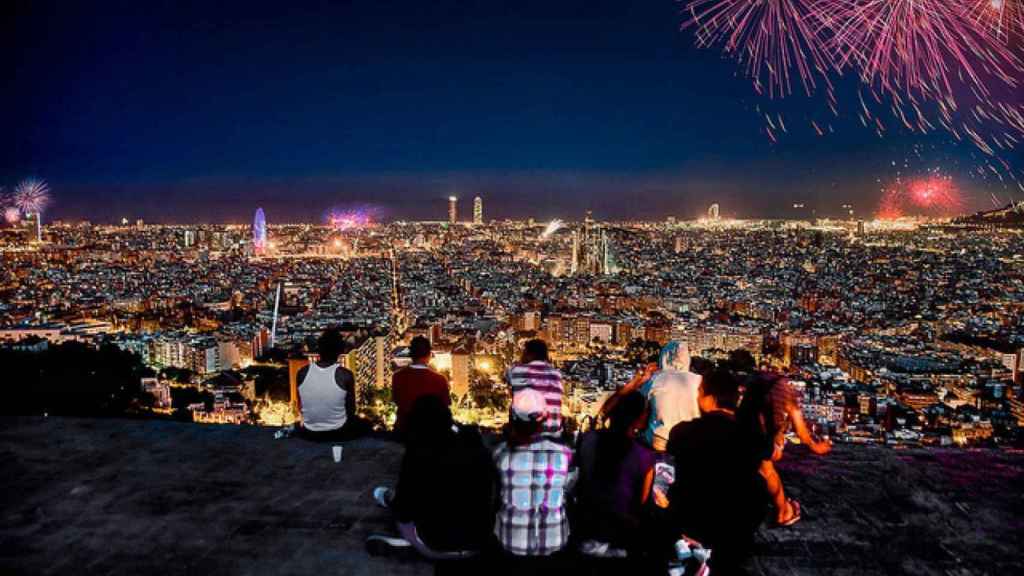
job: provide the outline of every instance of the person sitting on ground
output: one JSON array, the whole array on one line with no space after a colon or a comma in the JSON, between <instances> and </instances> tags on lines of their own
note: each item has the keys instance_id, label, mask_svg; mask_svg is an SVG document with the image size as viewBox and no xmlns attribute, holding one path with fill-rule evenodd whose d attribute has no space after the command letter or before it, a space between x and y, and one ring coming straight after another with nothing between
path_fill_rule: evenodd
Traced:
<instances>
[{"instance_id":1,"label":"person sitting on ground","mask_svg":"<svg viewBox=\"0 0 1024 576\"><path fill-rule=\"evenodd\" d=\"M503 552L503 566L527 569L524 564L532 565L531 571L539 566L529 560L558 555L569 544L570 528L567 512L567 493L573 454L570 447L543 434L549 404L542 393L530 388L522 388L513 395L510 422L506 431L506 439L495 449L493 456L500 483L498 511L493 532Z\"/></svg>"},{"instance_id":2,"label":"person sitting on ground","mask_svg":"<svg viewBox=\"0 0 1024 576\"><path fill-rule=\"evenodd\" d=\"M322 441L342 441L351 439L365 433L369 426L355 414L354 376L352 372L338 364L339 357L345 352L346 344L341 332L336 328L329 328L322 333L317 342L318 358L300 369L297 375L298 386L297 391L301 422L297 429L298 435L308 439Z\"/></svg>"},{"instance_id":3,"label":"person sitting on ground","mask_svg":"<svg viewBox=\"0 0 1024 576\"><path fill-rule=\"evenodd\" d=\"M444 376L430 368L429 364L432 353L430 341L422 336L415 336L410 343L410 353L412 364L395 372L392 378L392 398L397 408L397 416L395 428L401 438L406 436L409 416L416 402L424 396L435 396L447 407L451 403L449 383Z\"/></svg>"},{"instance_id":4,"label":"person sitting on ground","mask_svg":"<svg viewBox=\"0 0 1024 576\"><path fill-rule=\"evenodd\" d=\"M545 399L545 413L541 432L546 436L556 438L560 437L563 431L562 414L563 385L560 371L550 364L547 344L543 340L533 339L525 343L520 363L511 367L507 373L507 378L513 397L517 392L527 389L538 391Z\"/></svg>"},{"instance_id":5,"label":"person sitting on ground","mask_svg":"<svg viewBox=\"0 0 1024 576\"><path fill-rule=\"evenodd\" d=\"M737 419L759 448L760 472L765 481L769 495L776 511L775 521L778 526L789 526L801 520L801 509L797 500L786 498L782 482L774 465L782 457L788 431L791 426L801 441L808 446L813 453L820 455L827 454L831 449L831 442L815 440L803 417L797 396L788 379L780 375L764 372L752 376L747 385L745 395L737 413Z\"/></svg>"},{"instance_id":6,"label":"person sitting on ground","mask_svg":"<svg viewBox=\"0 0 1024 576\"><path fill-rule=\"evenodd\" d=\"M690 421L700 416L697 398L701 377L690 372L690 356L686 342L671 341L663 347L659 359L659 370L639 389L648 401L649 419L643 438L651 447L660 452L665 450L670 431L677 423Z\"/></svg>"},{"instance_id":7,"label":"person sitting on ground","mask_svg":"<svg viewBox=\"0 0 1024 576\"><path fill-rule=\"evenodd\" d=\"M590 431L583 435L578 452L579 472L576 531L584 555L618 557L633 556L638 547L644 509L651 490L657 453L636 440L637 431L645 424L645 399L638 391L620 397L608 415L608 428Z\"/></svg>"},{"instance_id":8,"label":"person sitting on ground","mask_svg":"<svg viewBox=\"0 0 1024 576\"><path fill-rule=\"evenodd\" d=\"M730 573L750 552L756 527L764 517L768 504L764 481L759 474L759 460L754 447L736 421L735 412L739 398L739 381L728 371L720 369L711 372L704 377L699 388L699 404L702 414L701 418L678 424L671 431L667 450L680 468L689 472L677 476L669 491L669 531L664 536L666 544L683 534L698 541L713 551L711 558L713 571Z\"/></svg>"},{"instance_id":9,"label":"person sitting on ground","mask_svg":"<svg viewBox=\"0 0 1024 576\"><path fill-rule=\"evenodd\" d=\"M391 491L381 487L375 490L374 496L380 504L390 507L394 512L400 538L374 535L367 539L367 548L374 554L414 551L431 560L461 559L477 554L489 544L494 518L493 505L497 480L490 453L483 445L479 432L474 428L455 426L448 406L435 395L426 394L417 400L406 422L408 436L397 485L392 499L386 495Z\"/></svg>"}]
</instances>

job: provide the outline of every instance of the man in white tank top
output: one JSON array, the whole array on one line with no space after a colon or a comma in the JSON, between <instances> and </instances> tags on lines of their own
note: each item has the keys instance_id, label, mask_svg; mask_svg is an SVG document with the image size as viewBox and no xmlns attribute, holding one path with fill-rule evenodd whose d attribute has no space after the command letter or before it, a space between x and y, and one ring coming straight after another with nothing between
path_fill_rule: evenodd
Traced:
<instances>
[{"instance_id":1,"label":"man in white tank top","mask_svg":"<svg viewBox=\"0 0 1024 576\"><path fill-rule=\"evenodd\" d=\"M364 427L355 414L354 376L351 371L338 365L338 358L345 350L345 342L339 330L330 327L318 339L318 360L300 369L297 375L299 405L302 421L299 431L302 436L316 440L343 440L351 438L362 432Z\"/></svg>"}]
</instances>

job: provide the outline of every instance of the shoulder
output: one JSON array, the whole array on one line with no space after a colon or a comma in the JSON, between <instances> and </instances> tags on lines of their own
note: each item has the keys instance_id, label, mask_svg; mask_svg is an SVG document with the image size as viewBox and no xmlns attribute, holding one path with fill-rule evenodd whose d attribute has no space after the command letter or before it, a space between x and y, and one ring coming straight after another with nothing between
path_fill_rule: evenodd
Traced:
<instances>
[{"instance_id":1,"label":"shoulder","mask_svg":"<svg viewBox=\"0 0 1024 576\"><path fill-rule=\"evenodd\" d=\"M340 384L345 384L350 383L354 381L354 376L352 372L348 369L342 366L338 366L335 371L335 381Z\"/></svg>"}]
</instances>

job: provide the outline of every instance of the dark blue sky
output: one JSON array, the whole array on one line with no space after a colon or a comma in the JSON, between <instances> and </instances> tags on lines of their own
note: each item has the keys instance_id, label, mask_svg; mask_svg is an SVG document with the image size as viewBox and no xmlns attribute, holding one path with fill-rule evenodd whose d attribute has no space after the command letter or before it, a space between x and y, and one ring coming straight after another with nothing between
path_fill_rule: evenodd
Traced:
<instances>
[{"instance_id":1,"label":"dark blue sky","mask_svg":"<svg viewBox=\"0 0 1024 576\"><path fill-rule=\"evenodd\" d=\"M318 220L333 206L375 205L386 218L441 218L447 195L484 196L489 217L579 217L587 207L608 218L692 217L717 200L730 215L784 215L797 199L832 214L846 201L869 213L879 197L879 183L895 176L894 160L907 172L941 166L954 175L967 175L978 153L945 137L891 134L884 141L858 124L851 102L847 117L829 118L818 99L795 97L779 103L757 98L733 61L692 47L692 35L679 31L678 5L672 0L598 1L262 2L59 2L15 0L2 38L14 78L2 95L5 133L0 182L8 186L29 174L48 179L57 199L50 217L113 220L122 215L156 221L247 221L258 204L265 207L270 222ZM790 129L775 145L766 136L756 106L782 114ZM977 199L1006 189L962 177L961 184ZM833 125L837 133L818 138L808 125L812 117Z\"/></svg>"}]
</instances>

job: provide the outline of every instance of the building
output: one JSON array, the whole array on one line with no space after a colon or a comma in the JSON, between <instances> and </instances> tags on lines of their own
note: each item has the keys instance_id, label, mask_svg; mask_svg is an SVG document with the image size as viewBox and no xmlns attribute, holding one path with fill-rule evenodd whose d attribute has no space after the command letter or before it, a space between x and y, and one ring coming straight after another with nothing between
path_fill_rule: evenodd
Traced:
<instances>
[{"instance_id":1,"label":"building","mask_svg":"<svg viewBox=\"0 0 1024 576\"><path fill-rule=\"evenodd\" d=\"M365 401L367 391L371 389L383 389L390 386L392 372L391 367L391 352L394 344L390 333L382 335L367 336L363 341L357 343L342 359L342 364L354 374L356 398L357 402Z\"/></svg>"},{"instance_id":2,"label":"building","mask_svg":"<svg viewBox=\"0 0 1024 576\"><path fill-rule=\"evenodd\" d=\"M708 212L708 219L711 220L716 221L720 219L720 207L718 203L714 203L709 206Z\"/></svg>"},{"instance_id":3,"label":"building","mask_svg":"<svg viewBox=\"0 0 1024 576\"><path fill-rule=\"evenodd\" d=\"M457 397L463 397L468 391L473 363L470 349L464 345L455 348L451 354L451 373L450 385L452 393Z\"/></svg>"},{"instance_id":4,"label":"building","mask_svg":"<svg viewBox=\"0 0 1024 576\"><path fill-rule=\"evenodd\" d=\"M458 218L457 213L457 197L451 195L448 199L448 222L451 224L455 224Z\"/></svg>"},{"instance_id":5,"label":"building","mask_svg":"<svg viewBox=\"0 0 1024 576\"><path fill-rule=\"evenodd\" d=\"M259 255L265 253L268 243L266 222L264 212L262 208L256 208L252 230L253 252Z\"/></svg>"},{"instance_id":6,"label":"building","mask_svg":"<svg viewBox=\"0 0 1024 576\"><path fill-rule=\"evenodd\" d=\"M477 225L481 225L483 222L483 204L482 199L479 195L474 198L473 215L473 224Z\"/></svg>"}]
</instances>

